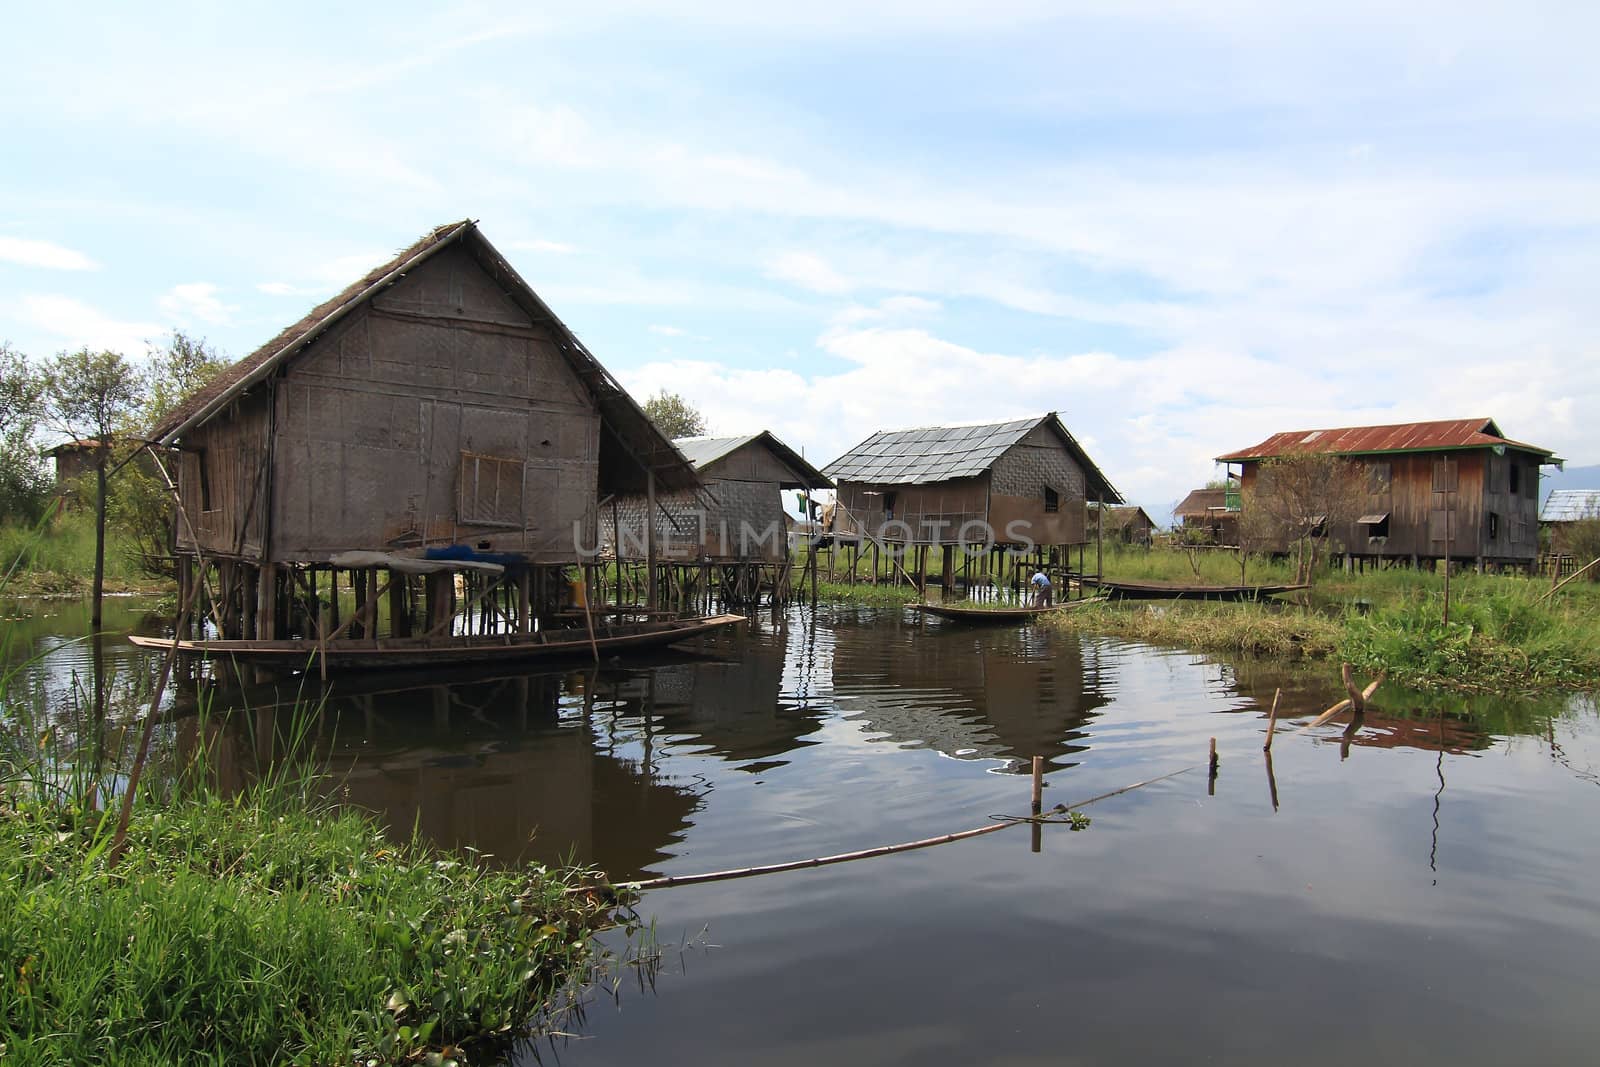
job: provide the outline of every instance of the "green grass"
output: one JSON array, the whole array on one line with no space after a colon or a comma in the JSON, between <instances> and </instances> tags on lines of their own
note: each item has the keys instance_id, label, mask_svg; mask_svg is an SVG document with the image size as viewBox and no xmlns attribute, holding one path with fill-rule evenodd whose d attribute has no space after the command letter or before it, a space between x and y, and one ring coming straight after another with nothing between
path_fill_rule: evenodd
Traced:
<instances>
[{"instance_id":1,"label":"green grass","mask_svg":"<svg viewBox=\"0 0 1600 1067\"><path fill-rule=\"evenodd\" d=\"M852 585L836 582L821 581L818 588L819 599L833 602L890 605L912 603L919 599L920 594L915 587L903 584L895 585L885 580L882 584L859 583Z\"/></svg>"},{"instance_id":2,"label":"green grass","mask_svg":"<svg viewBox=\"0 0 1600 1067\"><path fill-rule=\"evenodd\" d=\"M1093 606L1048 621L1050 625L1151 643L1215 653L1349 661L1363 673L1387 672L1390 678L1410 688L1501 694L1600 688L1600 588L1576 582L1541 603L1550 586L1546 579L1467 574L1452 579L1450 623L1444 623L1443 577L1429 573L1396 570L1350 576L1335 573L1320 580L1310 606L1281 602L1213 604L1188 602L1116 603Z\"/></svg>"},{"instance_id":3,"label":"green grass","mask_svg":"<svg viewBox=\"0 0 1600 1067\"><path fill-rule=\"evenodd\" d=\"M291 759L261 770L240 795L216 793L204 754L165 744L154 753L130 821L126 852L115 866L109 858L132 731L105 724L133 721L148 691L134 688L106 720L90 711L87 693L47 694L19 681L31 675L12 664L0 677L0 1061L6 1064L399 1063L495 1060L564 1005L604 958L590 935L614 922L614 903L568 889L598 881L589 870L499 869L433 849L415 837L395 846L370 817L327 802L327 783ZM314 710L308 708L273 746L280 752L306 751Z\"/></svg>"},{"instance_id":4,"label":"green grass","mask_svg":"<svg viewBox=\"0 0 1600 1067\"><path fill-rule=\"evenodd\" d=\"M0 524L0 577L16 568L6 592L10 595L85 593L90 589L94 569L95 525L93 511L69 509L35 527L8 523ZM149 587L151 582L140 570L135 543L113 527L108 527L105 561L107 588L112 591Z\"/></svg>"},{"instance_id":5,"label":"green grass","mask_svg":"<svg viewBox=\"0 0 1600 1067\"><path fill-rule=\"evenodd\" d=\"M608 910L565 890L579 873L491 871L413 843L396 847L358 814L287 808L256 795L231 801L213 797L143 808L131 824L127 857L114 872L105 867L105 829L97 815L21 806L0 812L0 960L8 974L0 989L0 1035L10 1063L81 1062L114 1063L408 1062L429 1052L495 1055L528 1026L594 961L590 938Z\"/></svg>"}]
</instances>

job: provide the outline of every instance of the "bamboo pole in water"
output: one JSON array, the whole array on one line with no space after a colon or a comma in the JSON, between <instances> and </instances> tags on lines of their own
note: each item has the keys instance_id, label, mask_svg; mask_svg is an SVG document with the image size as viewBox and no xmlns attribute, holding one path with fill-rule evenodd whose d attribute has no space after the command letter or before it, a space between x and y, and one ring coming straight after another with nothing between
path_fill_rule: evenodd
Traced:
<instances>
[{"instance_id":1,"label":"bamboo pole in water","mask_svg":"<svg viewBox=\"0 0 1600 1067\"><path fill-rule=\"evenodd\" d=\"M951 834L824 857L760 866L691 875L675 876L616 884L614 888L637 891L729 880L806 869L915 850L972 838L999 831L1017 825L1037 822L1034 818L1004 817L993 824ZM1058 805L1050 810L1052 814L1068 813L1101 801L1181 775L1196 768L1192 766L1131 784L1070 805ZM573 887L568 893L586 892L597 887Z\"/></svg>"},{"instance_id":2,"label":"bamboo pole in water","mask_svg":"<svg viewBox=\"0 0 1600 1067\"><path fill-rule=\"evenodd\" d=\"M1263 747L1264 751L1270 753L1277 720L1281 696L1281 686L1275 692L1269 715L1269 720L1266 737Z\"/></svg>"}]
</instances>

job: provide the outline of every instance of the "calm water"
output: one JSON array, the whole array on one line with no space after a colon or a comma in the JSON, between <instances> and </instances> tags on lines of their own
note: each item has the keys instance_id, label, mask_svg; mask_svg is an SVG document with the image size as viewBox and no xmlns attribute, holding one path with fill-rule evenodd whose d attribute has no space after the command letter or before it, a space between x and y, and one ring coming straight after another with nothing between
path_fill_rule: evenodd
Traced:
<instances>
[{"instance_id":1,"label":"calm water","mask_svg":"<svg viewBox=\"0 0 1600 1067\"><path fill-rule=\"evenodd\" d=\"M1189 773L1091 806L1087 832L1049 826L1035 855L1025 827L928 850L792 874L652 891L640 906L670 950L653 990L592 997L578 1038L543 1054L569 1064L1282 1063L1592 1063L1600 1032L1591 984L1600 959L1600 717L1589 698L1469 706L1383 690L1362 729L1279 730L1270 775L1260 747L1274 688L1301 723L1338 697L1337 681L1106 641L919 622L898 610L824 608L700 646L700 657L561 674L364 679L332 686L317 741L341 771L345 796L445 845L477 848L506 862L571 856L603 865L615 879L689 873L817 856L967 829L1028 808L1028 758L1048 757L1046 804L1073 801L1191 765ZM175 697L180 714L201 697L245 708L216 729L227 773L246 778L272 741L294 687L185 685ZM65 614L10 624L37 650L77 631ZM83 646L65 645L31 670L59 680L87 662ZM127 679L147 668L115 641L104 658ZM119 627L160 625L131 606L110 620ZM167 740L191 744L194 721L179 714ZM1210 736L1223 757L1214 785L1204 770Z\"/></svg>"}]
</instances>

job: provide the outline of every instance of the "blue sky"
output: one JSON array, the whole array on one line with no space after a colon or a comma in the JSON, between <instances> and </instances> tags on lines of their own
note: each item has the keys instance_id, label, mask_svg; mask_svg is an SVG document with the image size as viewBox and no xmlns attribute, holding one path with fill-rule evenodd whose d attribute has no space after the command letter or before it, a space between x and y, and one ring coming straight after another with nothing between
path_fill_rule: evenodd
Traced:
<instances>
[{"instance_id":1,"label":"blue sky","mask_svg":"<svg viewBox=\"0 0 1600 1067\"><path fill-rule=\"evenodd\" d=\"M822 463L876 429L1059 410L1116 485L1162 520L1182 493L1214 472L1209 457L1290 428L1484 415L1577 463L1599 463L1600 75L1590 56L1600 21L1596 5L1143 3L815 3L802 5L586 4L567 10L506 6L80 5L13 14L0 92L7 147L0 173L0 338L37 357L86 343L135 353L178 326L238 357L431 226L469 215L636 396L671 387L703 408L717 433L769 428Z\"/></svg>"}]
</instances>

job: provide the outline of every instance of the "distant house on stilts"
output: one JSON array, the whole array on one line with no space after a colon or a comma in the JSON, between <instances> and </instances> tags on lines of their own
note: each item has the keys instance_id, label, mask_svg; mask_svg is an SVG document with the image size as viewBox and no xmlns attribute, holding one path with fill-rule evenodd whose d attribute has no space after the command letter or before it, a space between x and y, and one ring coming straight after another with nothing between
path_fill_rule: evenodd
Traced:
<instances>
[{"instance_id":1,"label":"distant house on stilts","mask_svg":"<svg viewBox=\"0 0 1600 1067\"><path fill-rule=\"evenodd\" d=\"M668 568L674 589L689 584L733 602L750 602L765 588L781 601L790 589L792 561L782 491L803 490L806 494L834 487L831 480L773 434L765 431L739 436L678 438L673 443L693 466L704 487L657 496L652 524L647 523L648 503L640 493L614 497L601 516L603 541L622 565L646 563L647 525L652 525L658 562Z\"/></svg>"},{"instance_id":2,"label":"distant house on stilts","mask_svg":"<svg viewBox=\"0 0 1600 1067\"><path fill-rule=\"evenodd\" d=\"M1087 528L1085 503L1119 504L1124 500L1053 411L1042 416L978 425L928 427L875 433L823 469L838 483L832 533L841 544L912 551L917 574L925 573L927 552L938 548L946 590L957 582L957 555L961 557L961 576L969 582L994 582L1007 559L1062 571L1071 569L1070 548L1078 547L1077 572L1084 571L1084 547L1098 531Z\"/></svg>"}]
</instances>

